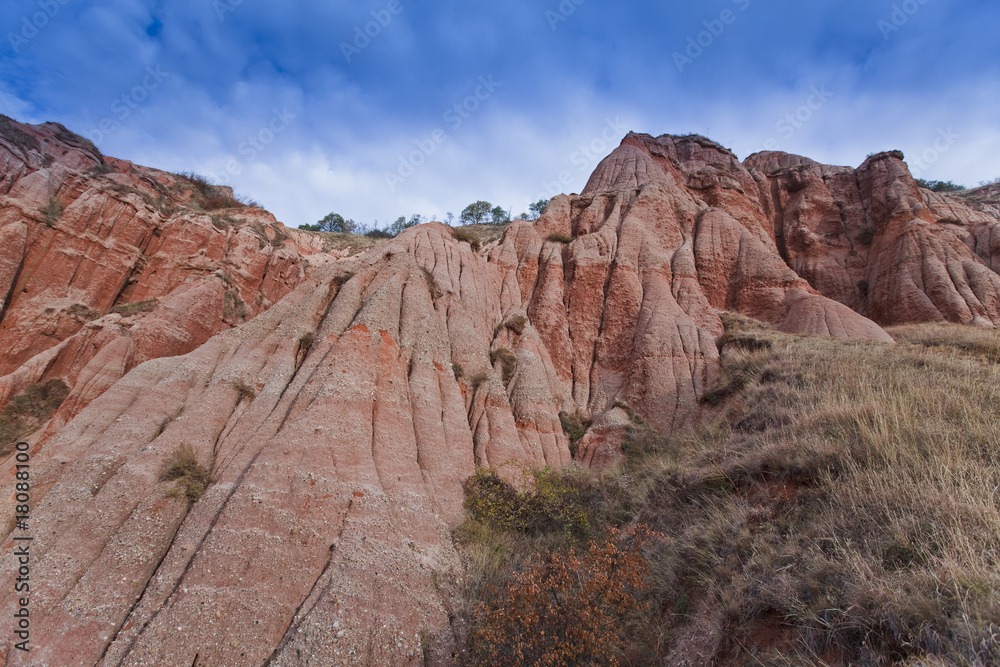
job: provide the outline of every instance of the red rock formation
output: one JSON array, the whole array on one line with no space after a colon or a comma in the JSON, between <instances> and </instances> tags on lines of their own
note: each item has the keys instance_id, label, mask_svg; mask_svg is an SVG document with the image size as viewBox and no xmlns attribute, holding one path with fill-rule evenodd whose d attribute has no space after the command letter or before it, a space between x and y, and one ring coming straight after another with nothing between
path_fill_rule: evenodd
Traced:
<instances>
[{"instance_id":1,"label":"red rock formation","mask_svg":"<svg viewBox=\"0 0 1000 667\"><path fill-rule=\"evenodd\" d=\"M882 295L896 288L911 302L925 294L942 316L965 317L948 292L925 280L912 285L915 267L960 267L970 289L951 281L969 309L992 319L988 300L995 222L987 213L917 190L900 160L877 155L856 171L776 153L760 154L741 164L731 152L703 138L631 135L599 166L582 194L556 197L540 221L512 223L502 238L477 252L438 222L414 227L382 246L350 258L323 251L321 236L285 230L260 210L232 209L233 223L198 209L204 195L186 179L108 159L57 126L7 125L0 128L6 195L0 199L0 289L6 297L0 327L3 401L25 384L57 376L73 391L49 426L32 435L32 663L125 665L158 664L357 664L445 664L456 649L449 621L460 568L450 533L463 516L463 484L479 464L516 472L520 466L566 465L572 458L558 415L569 412L594 423L576 451L577 461L597 465L615 460L629 409L666 430L680 426L698 410L699 399L717 378L721 311L740 311L787 331L891 342L882 328L850 307L894 322L911 311ZM213 478L204 496L192 503L162 477L172 454L188 446ZM0 510L13 517L12 465L5 461ZM0 579L13 580L13 527L7 525ZM2 649L7 664L27 664L7 640ZM13 614L15 594L2 592L0 615Z\"/></svg>"},{"instance_id":2,"label":"red rock formation","mask_svg":"<svg viewBox=\"0 0 1000 667\"><path fill-rule=\"evenodd\" d=\"M990 213L990 198L982 193L966 193L981 205L976 211L957 199L918 188L898 151L870 156L857 170L844 167L830 167L782 153L762 153L749 157L745 163L758 181L779 247L789 266L821 292L884 325L938 320L995 327L1000 321L1000 220Z\"/></svg>"},{"instance_id":3,"label":"red rock formation","mask_svg":"<svg viewBox=\"0 0 1000 667\"><path fill-rule=\"evenodd\" d=\"M4 296L0 324L0 404L29 383L55 377L66 379L75 391L55 421L63 423L132 368L148 359L190 352L218 332L244 322L271 306L303 279L302 255L316 252L309 237L278 225L268 212L236 203L229 188L207 188L203 194L191 180L102 156L92 145L57 125L28 126L0 121L0 165L4 175L0 198L0 295ZM206 197L220 198L231 208L217 208Z\"/></svg>"}]
</instances>

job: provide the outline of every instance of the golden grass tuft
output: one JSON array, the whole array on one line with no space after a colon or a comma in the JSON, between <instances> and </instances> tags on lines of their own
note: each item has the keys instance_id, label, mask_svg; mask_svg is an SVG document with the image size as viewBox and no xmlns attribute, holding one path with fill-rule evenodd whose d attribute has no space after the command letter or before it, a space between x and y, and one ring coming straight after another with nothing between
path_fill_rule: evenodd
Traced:
<instances>
[{"instance_id":1,"label":"golden grass tuft","mask_svg":"<svg viewBox=\"0 0 1000 667\"><path fill-rule=\"evenodd\" d=\"M211 476L208 470L198 462L196 454L192 446L183 442L178 448L173 451L168 461L167 468L161 477L161 481L177 481L176 485L168 492L168 496L175 497L186 496L190 502L197 502L204 494L211 482Z\"/></svg>"}]
</instances>

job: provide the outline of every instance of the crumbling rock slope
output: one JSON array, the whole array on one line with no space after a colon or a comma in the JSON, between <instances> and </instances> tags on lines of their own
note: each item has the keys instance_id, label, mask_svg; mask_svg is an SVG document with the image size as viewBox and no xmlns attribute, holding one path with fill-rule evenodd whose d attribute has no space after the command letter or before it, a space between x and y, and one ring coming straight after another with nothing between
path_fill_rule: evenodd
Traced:
<instances>
[{"instance_id":1,"label":"crumbling rock slope","mask_svg":"<svg viewBox=\"0 0 1000 667\"><path fill-rule=\"evenodd\" d=\"M102 156L90 143L55 124L28 127L0 117L0 317L0 402L5 402L27 384L62 377L75 389L56 420L62 424L136 365L150 359L187 353L219 332L251 319L288 294L304 277L302 256L316 253L315 239L283 227L267 211L235 201L229 188L207 187L190 179Z\"/></svg>"},{"instance_id":2,"label":"crumbling rock slope","mask_svg":"<svg viewBox=\"0 0 1000 667\"><path fill-rule=\"evenodd\" d=\"M164 664L447 664L458 647L452 624L460 567L450 533L463 517L463 485L478 465L497 467L514 477L522 466L612 463L631 410L666 431L684 425L717 378L722 311L739 311L784 331L892 343L880 325L922 319L997 324L996 216L961 201L918 190L897 154L875 155L856 171L779 153L757 154L741 164L732 153L705 138L631 135L600 164L582 194L556 197L539 221L511 223L501 238L476 251L439 222L414 227L383 245L346 258L315 235L288 230L257 208L206 209L206 195L184 178L112 160L59 126L1 126L0 285L4 301L0 332L0 404L29 383L61 377L72 394L50 423L31 436L32 654L3 645L5 664L159 665ZM205 492L163 475L173 458L186 450L212 476ZM0 511L14 517L13 459L3 462ZM0 580L15 579L14 524L6 524ZM581 441L570 443L559 415L592 424ZM0 615L12 615L17 596L3 587Z\"/></svg>"}]
</instances>

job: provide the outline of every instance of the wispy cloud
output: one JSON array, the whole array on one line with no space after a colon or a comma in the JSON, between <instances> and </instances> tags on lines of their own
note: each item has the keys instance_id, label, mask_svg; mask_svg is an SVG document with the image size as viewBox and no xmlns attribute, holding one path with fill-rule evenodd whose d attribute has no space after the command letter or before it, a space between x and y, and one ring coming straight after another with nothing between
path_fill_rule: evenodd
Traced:
<instances>
[{"instance_id":1,"label":"wispy cloud","mask_svg":"<svg viewBox=\"0 0 1000 667\"><path fill-rule=\"evenodd\" d=\"M226 175L238 190L260 201L288 224L311 222L333 209L357 220L387 220L417 212L441 217L483 197L519 213L553 181L579 192L597 161L579 150L603 138L609 121L649 133L703 132L745 156L775 139L781 148L828 162L856 165L871 151L897 147L914 156L928 149L939 129L951 127L961 138L926 169L926 177L973 183L1000 175L994 156L1000 146L1000 123L995 114L1000 78L1000 46L989 27L1000 21L1000 6L927 1L885 40L881 23L899 1L775 4L756 0L718 0L708 4L652 1L614 5L583 1L553 29L546 12L560 3L513 2L427 6L407 0L334 3L312 0L289 4L226 1L224 12L205 0L69 0L26 45L0 39L0 111L26 121L56 120L85 135L110 119L116 127L100 138L103 151L157 167ZM672 56L727 11L739 13L689 67L679 72ZM386 187L386 175L438 128L447 136L395 190ZM455 128L444 114L474 93L480 75L503 83ZM11 0L0 20L0 36L17 33L23 17L38 10L38 0ZM278 133L269 127L276 110L295 116ZM366 27L375 34L362 50L353 42ZM832 96L818 105L811 90L825 86ZM150 67L169 75L146 87ZM807 121L781 126L788 114L804 116ZM346 59L341 43L360 49Z\"/></svg>"}]
</instances>

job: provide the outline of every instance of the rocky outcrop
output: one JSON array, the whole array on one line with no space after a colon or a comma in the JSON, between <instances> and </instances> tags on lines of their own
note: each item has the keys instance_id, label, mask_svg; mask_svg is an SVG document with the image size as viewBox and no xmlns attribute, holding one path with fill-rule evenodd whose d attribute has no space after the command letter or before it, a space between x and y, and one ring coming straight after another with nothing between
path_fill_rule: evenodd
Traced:
<instances>
[{"instance_id":1,"label":"rocky outcrop","mask_svg":"<svg viewBox=\"0 0 1000 667\"><path fill-rule=\"evenodd\" d=\"M961 199L920 189L912 178L899 151L870 156L857 170L844 167L831 167L781 153L762 153L749 157L745 164L758 180L779 248L790 267L819 291L883 325L931 321L944 321L990 326L1000 324L1000 228L1000 219L990 213L989 196L974 191L963 195L981 203L978 210L963 203Z\"/></svg>"},{"instance_id":2,"label":"rocky outcrop","mask_svg":"<svg viewBox=\"0 0 1000 667\"><path fill-rule=\"evenodd\" d=\"M987 212L917 189L897 155L876 155L855 171L778 153L758 154L741 164L731 152L705 138L631 135L596 170L582 194L556 197L540 220L514 222L501 237L476 250L439 222L421 225L363 253L336 249L322 236L286 229L256 207L207 210L233 193L105 157L59 127L7 124L0 128L0 156L9 184L0 200L0 285L5 297L0 329L0 403L31 382L60 377L72 390L52 422L31 436L32 652L29 659L6 643L0 654L8 664L446 664L458 649L450 619L461 568L450 534L463 517L463 485L478 466L492 466L515 478L523 466L606 465L618 458L621 435L633 412L666 431L692 419L719 374L720 313L737 310L788 332L892 343L879 324L917 317L964 319L966 310L990 321L994 219ZM211 476L205 494L163 473L182 451ZM0 510L14 517L13 460L6 460ZM14 526L7 524L0 578L14 579ZM592 425L574 444L562 430L560 414ZM14 592L1 593L0 614L10 615L18 604Z\"/></svg>"},{"instance_id":3,"label":"rocky outcrop","mask_svg":"<svg viewBox=\"0 0 1000 667\"><path fill-rule=\"evenodd\" d=\"M4 176L0 196L0 294L3 298L0 325L0 405L28 384L54 377L66 379L75 391L55 419L61 425L135 366L147 360L190 352L217 333L245 322L277 302L304 278L304 256L317 254L316 237L284 228L266 211L234 201L231 190L102 156L92 145L56 124L29 126L0 121L0 162Z\"/></svg>"}]
</instances>

